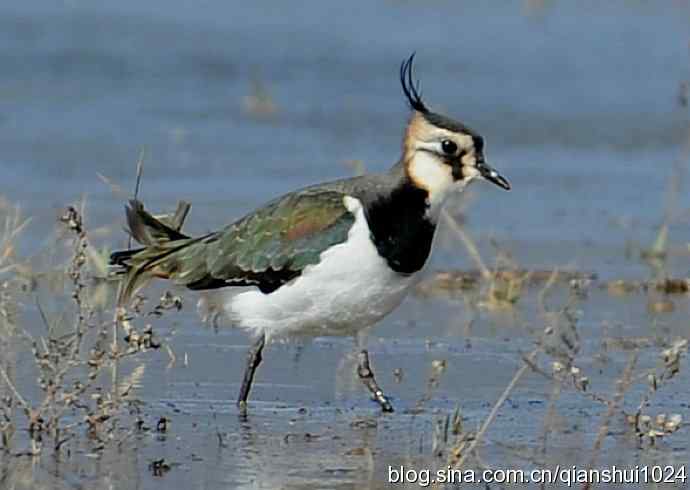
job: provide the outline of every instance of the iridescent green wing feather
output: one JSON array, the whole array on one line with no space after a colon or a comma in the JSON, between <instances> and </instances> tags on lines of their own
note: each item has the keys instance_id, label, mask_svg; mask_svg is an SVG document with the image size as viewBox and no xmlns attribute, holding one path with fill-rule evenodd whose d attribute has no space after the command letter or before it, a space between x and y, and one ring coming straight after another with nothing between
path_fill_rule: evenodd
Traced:
<instances>
[{"instance_id":1,"label":"iridescent green wing feather","mask_svg":"<svg viewBox=\"0 0 690 490\"><path fill-rule=\"evenodd\" d=\"M127 210L128 222L132 236L145 246L139 249L114 252L110 258L116 274L125 274L119 297L119 304L127 304L136 291L154 277L166 278L191 289L209 289L231 286L254 285L267 294L300 275L305 267L319 262L321 253L330 247L345 241L355 218L344 206L342 189L315 187L287 195L272 202L220 231L196 238L190 238L171 228L147 212L139 201L131 201Z\"/></svg>"},{"instance_id":2,"label":"iridescent green wing feather","mask_svg":"<svg viewBox=\"0 0 690 490\"><path fill-rule=\"evenodd\" d=\"M278 199L204 240L207 277L230 284L256 284L263 290L272 290L299 275L305 267L319 262L321 253L331 246L344 242L355 219L344 205L342 192L331 190L307 189Z\"/></svg>"}]
</instances>

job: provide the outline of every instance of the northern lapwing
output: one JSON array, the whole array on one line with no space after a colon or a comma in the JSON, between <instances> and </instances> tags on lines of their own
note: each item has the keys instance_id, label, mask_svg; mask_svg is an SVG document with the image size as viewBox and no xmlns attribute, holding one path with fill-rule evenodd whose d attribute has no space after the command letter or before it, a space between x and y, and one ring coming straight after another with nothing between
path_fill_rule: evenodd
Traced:
<instances>
[{"instance_id":1,"label":"northern lapwing","mask_svg":"<svg viewBox=\"0 0 690 490\"><path fill-rule=\"evenodd\" d=\"M284 195L215 232L192 238L169 226L148 213L139 201L133 200L126 209L129 232L144 247L112 253L111 261L124 275L119 294L119 305L126 305L135 292L151 278L164 278L193 290L229 288L222 308L232 324L248 330L256 339L250 350L237 404L244 411L256 369L262 360L262 351L269 340L282 337L301 336L355 335L379 321L398 306L417 281L430 255L441 208L451 193L461 191L476 178L487 180L506 190L510 189L509 182L485 162L484 140L477 132L456 120L431 111L423 101L413 75L414 54L399 67L402 89L412 113L404 133L401 158L387 172L354 177L311 186ZM391 403L379 387L370 368L367 350L359 352L358 374L384 411L393 411Z\"/></svg>"}]
</instances>

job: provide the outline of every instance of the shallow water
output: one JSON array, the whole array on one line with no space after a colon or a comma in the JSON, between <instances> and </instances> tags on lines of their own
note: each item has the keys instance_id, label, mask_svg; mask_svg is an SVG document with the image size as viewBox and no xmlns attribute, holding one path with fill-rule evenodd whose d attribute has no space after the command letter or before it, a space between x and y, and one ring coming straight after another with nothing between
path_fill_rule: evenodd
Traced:
<instances>
[{"instance_id":1,"label":"shallow water","mask_svg":"<svg viewBox=\"0 0 690 490\"><path fill-rule=\"evenodd\" d=\"M428 102L461 119L487 137L487 157L514 185L510 193L478 183L461 206L466 228L491 266L497 245L524 269L570 268L596 274L602 281L616 278L647 279L653 272L639 257L639 247L650 247L669 207L671 252L665 270L677 277L688 275L688 194L682 191L670 205L670 181L681 181L675 163L687 164L688 110L679 106L680 83L689 78L690 9L685 1L654 5L643 2L517 2L499 6L478 2L349 2L333 6L310 0L287 8L276 2L43 2L4 1L0 6L0 163L4 175L0 192L34 218L21 241L26 256L49 244L56 213L66 204L86 195L87 222L98 245L123 246L122 204L133 188L137 157L146 150L141 197L152 209L170 209L179 198L193 202L186 230L197 234L220 226L278 194L308 184L351 174L347 161L362 160L368 170L381 170L395 162L407 113L397 82L398 63L415 49L418 75ZM240 421L231 403L239 384L248 339L239 332L198 327L193 294L185 298L185 309L159 326L161 336L175 323L171 344L179 360L171 367L162 351L146 365L140 390L149 419L165 416L173 420L170 433L136 437L119 453L12 473L13 488L30 488L21 475L32 474L54 489L110 485L117 488L384 488L387 465L438 465L430 456L432 424L460 404L472 430L484 419L543 327L535 289L519 301L517 314L476 309L464 295L413 297L372 332L369 349L381 384L393 396L398 412L382 417L352 377L350 339L319 339L307 346L271 345L253 391L250 419ZM653 366L659 353L653 341L687 336L688 297L675 295L672 314L649 315L645 293L615 297L596 287L580 306L581 368L590 373L593 391L611 392L629 352L614 348L605 362L599 356L604 339L651 339L639 363ZM551 384L530 373L513 393L489 431L485 454L490 465L532 467L525 454L539 445ZM573 393L564 393L559 404L561 429L548 457L561 464L585 464L603 408ZM607 438L601 461L629 465L658 460L669 464L688 461L687 427L653 451L640 451L627 438ZM476 267L452 231L442 229L429 270ZM655 398L653 410L688 414L687 370ZM445 359L449 365L422 414L407 414L424 394L433 359ZM255 114L246 105L257 79L276 106L274 115ZM161 477L151 476L148 463L163 457L174 466ZM31 371L20 363L19 378L31 393ZM115 194L97 176L101 173L126 190ZM29 329L36 320L35 311L24 315ZM403 381L395 383L393 369L403 368ZM641 392L632 389L629 402L633 407Z\"/></svg>"}]
</instances>

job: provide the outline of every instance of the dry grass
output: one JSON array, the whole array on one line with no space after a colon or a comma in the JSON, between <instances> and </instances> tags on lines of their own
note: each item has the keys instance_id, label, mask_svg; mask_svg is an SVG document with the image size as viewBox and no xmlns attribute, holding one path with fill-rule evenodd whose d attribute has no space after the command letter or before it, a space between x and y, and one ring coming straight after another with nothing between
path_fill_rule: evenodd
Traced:
<instances>
[{"instance_id":1,"label":"dry grass","mask_svg":"<svg viewBox=\"0 0 690 490\"><path fill-rule=\"evenodd\" d=\"M642 449L653 447L660 439L668 438L683 426L683 418L681 413L648 415L647 411L653 404L653 396L663 388L667 389L680 371L688 346L687 339L677 339L659 348L660 365L650 371L637 366L641 347L633 347L628 356L628 360L619 377L607 391L595 392L590 391L590 377L597 378L597 372L586 372L578 366L581 351L576 310L583 296L574 288L566 305L556 311L550 311L545 307L548 289L557 282L556 272L540 294L540 302L545 325L532 351L523 355L519 366L477 430L470 430L458 419L459 409L452 415L438 420L432 434L432 458L445 458L444 468L465 469L472 467L479 469L489 468L481 454L492 426L506 401L520 387L520 381L530 374L541 376L551 383L550 395L542 424L541 446L537 449L529 452L522 451L519 457L542 467L547 466L550 435L559 433L556 421L562 394L566 392L575 393L584 398L587 403L604 408L592 446L584 451L589 454L588 467L597 467L604 440L617 433L611 429L614 422L627 423L630 430L618 437L634 436ZM625 413L624 401L632 387L649 385L635 413ZM500 437L495 443L500 444Z\"/></svg>"},{"instance_id":2,"label":"dry grass","mask_svg":"<svg viewBox=\"0 0 690 490\"><path fill-rule=\"evenodd\" d=\"M558 433L556 422L560 398L564 392L574 392L585 398L586 402L605 407L592 446L587 450L589 467L596 467L604 440L612 435L611 425L615 421L625 421L636 439L642 449L654 446L656 442L677 432L684 422L680 413L646 414L657 391L671 384L681 369L682 360L688 349L688 339L666 339L661 346L648 342L643 345L632 345L626 366L608 391L594 392L590 391L591 377L597 378L596 373L580 368L581 342L578 324L578 308L582 307L590 289L605 290L617 296L637 293L648 294L650 305L659 294L663 298L675 294L687 295L688 280L656 276L644 281L624 281L599 283L595 274L573 272L521 270L514 262L499 254L493 270L486 268L476 246L459 224L454 223L455 232L463 235L461 242L466 245L470 256L479 270L475 272L441 272L419 286L422 296L447 295L449 291L459 296L480 293L472 296L479 306L491 312L510 310L514 315L516 325L520 325L518 303L524 297L528 287L542 286L536 300L544 323L533 351L523 355L512 378L476 431L468 430L456 419L459 409L454 413L452 425L450 416L438 420L432 434L432 458L445 458L445 465L454 469L472 468L488 468L481 455L481 449L502 407L527 374L536 374L550 381L551 388L542 428L541 446L532 454L521 453L520 457L541 465L546 465L550 435ZM640 348L659 348L660 366L650 371L637 367ZM649 386L634 414L624 412L624 401L631 388L645 384ZM564 306L554 311L547 306L549 296L556 286L569 290L568 301Z\"/></svg>"},{"instance_id":3,"label":"dry grass","mask_svg":"<svg viewBox=\"0 0 690 490\"><path fill-rule=\"evenodd\" d=\"M104 319L109 297L114 297L114 288L103 279L106 260L101 252L90 245L82 207L68 207L59 218L62 229L54 247L66 247L68 260L54 270L37 272L28 267L14 254L16 239L26 223L15 208L3 205L5 228L0 240L2 244L0 298L0 451L11 457L69 454L76 450L89 452L97 458L106 447L120 444L144 425L138 418L136 390L146 369L147 352L162 347L150 323L140 325L146 317L162 315L167 310L181 308L181 300L167 293L149 313L144 310L142 299L137 311L130 315L123 311L113 320ZM63 307L59 313L51 313L42 306L39 292L45 277L61 276L64 289L51 288L52 299ZM28 354L34 365L35 387L27 386L27 380L18 383L15 367L18 354ZM30 309L33 303L42 325L21 325L21 310ZM118 365L126 358L131 361L127 372L118 373ZM60 255L54 249L51 255Z\"/></svg>"}]
</instances>

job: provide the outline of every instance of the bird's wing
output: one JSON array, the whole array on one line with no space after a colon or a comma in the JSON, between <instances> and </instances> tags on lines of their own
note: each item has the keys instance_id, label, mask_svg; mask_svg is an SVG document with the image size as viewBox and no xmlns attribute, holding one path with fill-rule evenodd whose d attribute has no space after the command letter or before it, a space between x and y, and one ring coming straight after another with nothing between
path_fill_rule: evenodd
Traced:
<instances>
[{"instance_id":1,"label":"bird's wing","mask_svg":"<svg viewBox=\"0 0 690 490\"><path fill-rule=\"evenodd\" d=\"M345 206L343 199L345 194L337 190L312 188L284 196L270 203L221 230L199 241L197 251L193 245L187 251L192 255L203 254L204 264L197 269L197 273L204 271L203 277L199 277L193 282L185 281L187 286L193 289L206 289L231 285L255 285L265 292L272 291L301 274L305 267L319 262L321 253L331 246L344 242L355 219Z\"/></svg>"}]
</instances>

